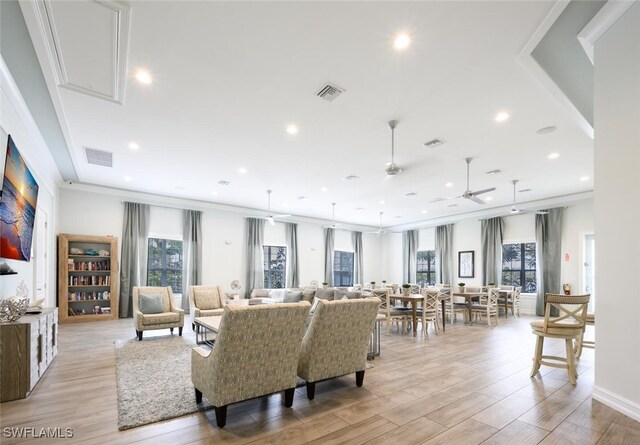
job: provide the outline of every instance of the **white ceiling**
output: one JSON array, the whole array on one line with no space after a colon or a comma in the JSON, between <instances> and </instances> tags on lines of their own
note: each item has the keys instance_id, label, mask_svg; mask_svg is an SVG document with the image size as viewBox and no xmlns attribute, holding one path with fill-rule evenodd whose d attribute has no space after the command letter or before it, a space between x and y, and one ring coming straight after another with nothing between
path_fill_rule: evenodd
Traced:
<instances>
[{"instance_id":1,"label":"white ceiling","mask_svg":"<svg viewBox=\"0 0 640 445\"><path fill-rule=\"evenodd\" d=\"M124 105L60 87L55 90L62 106L61 122L67 127L76 169L81 182L262 209L266 209L266 189L273 189L273 211L330 219L332 202L336 202L336 219L349 223L377 225L379 212L383 210L385 227L476 210L482 206L466 200L429 203L435 198L462 194L465 188L465 157L475 157L471 167L471 190L497 187L487 208L510 205L512 197L511 179L520 179L519 189L530 188L531 192L518 194L519 200L529 201L592 190L593 180L579 181L580 176L593 177L593 143L572 118L517 60L518 54L552 7L552 2L427 2L423 3L315 2L132 2ZM75 64L92 44L97 55L112 50L113 40L67 24L82 23L87 9L66 5L62 54ZM385 178L385 163L390 160L390 119L400 120L396 132L396 161L405 171L396 177ZM114 152L113 169L88 165L82 146ZM102 80L103 63L88 62L68 75L82 85L81 75ZM328 80L347 91L330 104L316 97L314 93ZM412 45L402 53L393 50L392 39L400 30L412 34ZM148 69L154 80L150 86L137 83L134 75L138 67ZM437 136L448 142L429 151L422 144ZM506 123L496 123L493 116L503 110L512 116ZM552 124L558 131L540 137L535 130ZM287 124L296 123L300 132L293 137L284 131ZM116 32L115 28L95 25L95 33ZM127 147L132 140L142 147L136 152ZM561 154L556 161L546 159L551 151ZM360 176L355 182L343 181L346 175ZM501 175L485 175L491 169L502 169ZM217 185L218 180L231 181L228 187Z\"/></svg>"}]
</instances>

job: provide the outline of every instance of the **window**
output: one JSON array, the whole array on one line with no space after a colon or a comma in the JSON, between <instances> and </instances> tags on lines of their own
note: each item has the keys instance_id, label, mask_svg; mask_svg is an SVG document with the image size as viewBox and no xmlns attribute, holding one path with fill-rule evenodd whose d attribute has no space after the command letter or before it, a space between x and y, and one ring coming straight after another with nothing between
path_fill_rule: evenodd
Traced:
<instances>
[{"instance_id":1,"label":"window","mask_svg":"<svg viewBox=\"0 0 640 445\"><path fill-rule=\"evenodd\" d=\"M428 251L418 251L417 256L417 264L416 275L417 283L422 287L429 285L436 285L436 278L435 263L436 259L435 250L430 250Z\"/></svg>"},{"instance_id":2,"label":"window","mask_svg":"<svg viewBox=\"0 0 640 445\"><path fill-rule=\"evenodd\" d=\"M529 243L503 244L502 273L502 285L522 286L523 293L536 293L536 243Z\"/></svg>"},{"instance_id":3,"label":"window","mask_svg":"<svg viewBox=\"0 0 640 445\"><path fill-rule=\"evenodd\" d=\"M280 246L263 246L264 256L264 288L276 289L285 287L286 259L286 247Z\"/></svg>"},{"instance_id":4,"label":"window","mask_svg":"<svg viewBox=\"0 0 640 445\"><path fill-rule=\"evenodd\" d=\"M334 286L353 286L354 261L354 252L338 251L334 251L334 265L333 263Z\"/></svg>"},{"instance_id":5,"label":"window","mask_svg":"<svg viewBox=\"0 0 640 445\"><path fill-rule=\"evenodd\" d=\"M182 241L156 238L149 238L148 245L147 286L170 286L174 294L182 294Z\"/></svg>"}]
</instances>

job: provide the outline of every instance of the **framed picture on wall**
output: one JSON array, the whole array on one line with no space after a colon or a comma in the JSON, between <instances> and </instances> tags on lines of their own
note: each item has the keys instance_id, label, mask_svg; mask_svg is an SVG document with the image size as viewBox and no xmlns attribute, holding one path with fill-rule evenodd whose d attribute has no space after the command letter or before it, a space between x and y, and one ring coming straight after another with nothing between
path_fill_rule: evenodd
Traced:
<instances>
[{"instance_id":1,"label":"framed picture on wall","mask_svg":"<svg viewBox=\"0 0 640 445\"><path fill-rule=\"evenodd\" d=\"M474 278L474 251L458 251L458 274L459 278Z\"/></svg>"}]
</instances>

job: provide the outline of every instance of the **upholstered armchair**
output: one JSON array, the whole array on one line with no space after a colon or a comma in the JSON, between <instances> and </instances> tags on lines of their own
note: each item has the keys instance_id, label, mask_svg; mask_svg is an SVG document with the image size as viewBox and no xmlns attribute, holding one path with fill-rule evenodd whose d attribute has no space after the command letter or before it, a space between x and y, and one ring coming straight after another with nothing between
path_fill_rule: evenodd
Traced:
<instances>
[{"instance_id":1,"label":"upholstered armchair","mask_svg":"<svg viewBox=\"0 0 640 445\"><path fill-rule=\"evenodd\" d=\"M226 422L227 405L285 390L285 405L291 408L296 384L296 371L303 336L310 309L309 302L268 305L243 306L229 305L224 308L215 344L211 350L200 347L192 349L191 370L191 377L195 390L196 403L201 403L203 393L215 409L217 425L222 428Z\"/></svg>"},{"instance_id":2,"label":"upholstered armchair","mask_svg":"<svg viewBox=\"0 0 640 445\"><path fill-rule=\"evenodd\" d=\"M132 292L133 316L136 333L141 342L143 335L143 331L169 328L172 334L175 327L179 327L179 334L181 337L184 324L184 310L177 308L173 305L173 294L170 286L166 287L133 287ZM148 297L155 296L159 296L162 304L162 312L154 313L143 313L140 308L140 297L143 295Z\"/></svg>"},{"instance_id":3,"label":"upholstered armchair","mask_svg":"<svg viewBox=\"0 0 640 445\"><path fill-rule=\"evenodd\" d=\"M381 301L377 298L326 301L319 300L304 337L298 365L298 376L306 381L308 399L313 399L315 394L315 384L319 381L335 377L356 373L356 383L358 387L362 386L366 367L366 360L370 339Z\"/></svg>"},{"instance_id":4,"label":"upholstered armchair","mask_svg":"<svg viewBox=\"0 0 640 445\"><path fill-rule=\"evenodd\" d=\"M223 295L223 291L221 286L215 286L195 285L189 287L189 303L190 311L189 315L193 331L195 328L195 318L200 317L215 316L223 314L225 303L225 299Z\"/></svg>"}]
</instances>

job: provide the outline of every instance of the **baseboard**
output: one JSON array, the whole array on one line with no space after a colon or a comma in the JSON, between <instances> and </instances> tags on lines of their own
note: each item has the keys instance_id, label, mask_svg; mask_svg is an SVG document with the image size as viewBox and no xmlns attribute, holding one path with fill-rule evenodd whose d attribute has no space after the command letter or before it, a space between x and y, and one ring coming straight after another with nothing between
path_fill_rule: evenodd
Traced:
<instances>
[{"instance_id":1,"label":"baseboard","mask_svg":"<svg viewBox=\"0 0 640 445\"><path fill-rule=\"evenodd\" d=\"M637 421L640 421L640 405L617 395L609 391L594 385L592 397L596 400L625 415Z\"/></svg>"}]
</instances>

